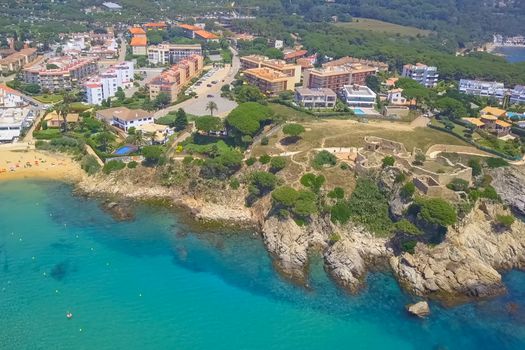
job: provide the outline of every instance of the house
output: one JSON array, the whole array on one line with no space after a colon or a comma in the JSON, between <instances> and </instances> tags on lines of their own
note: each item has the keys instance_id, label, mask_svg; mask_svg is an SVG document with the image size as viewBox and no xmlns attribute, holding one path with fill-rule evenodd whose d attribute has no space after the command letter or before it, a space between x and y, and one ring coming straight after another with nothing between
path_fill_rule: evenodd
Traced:
<instances>
[{"instance_id":1,"label":"house","mask_svg":"<svg viewBox=\"0 0 525 350\"><path fill-rule=\"evenodd\" d=\"M143 56L147 55L147 37L135 36L131 39L130 44L131 48L132 46L132 54L136 56Z\"/></svg>"},{"instance_id":2,"label":"house","mask_svg":"<svg viewBox=\"0 0 525 350\"><path fill-rule=\"evenodd\" d=\"M437 85L439 75L438 72L437 67L432 66L428 66L424 64L420 63L416 63L415 65L411 64L407 64L403 66L402 76L405 77L410 78L416 81L420 84L431 89Z\"/></svg>"},{"instance_id":3,"label":"house","mask_svg":"<svg viewBox=\"0 0 525 350\"><path fill-rule=\"evenodd\" d=\"M7 142L12 142L18 139L21 135L23 130L29 128L33 122L34 118L38 116L38 112L30 108L25 107L23 108L14 108L0 109L0 143Z\"/></svg>"},{"instance_id":4,"label":"house","mask_svg":"<svg viewBox=\"0 0 525 350\"><path fill-rule=\"evenodd\" d=\"M505 96L507 91L505 88L503 83L497 82L490 82L477 80L461 79L459 85L459 91L468 95L483 97L494 98L502 101Z\"/></svg>"},{"instance_id":5,"label":"house","mask_svg":"<svg viewBox=\"0 0 525 350\"><path fill-rule=\"evenodd\" d=\"M401 106L407 106L412 104L410 100L409 100L403 96L403 89L397 88L399 89L393 89L388 91L387 98L388 103L392 105Z\"/></svg>"},{"instance_id":6,"label":"house","mask_svg":"<svg viewBox=\"0 0 525 350\"><path fill-rule=\"evenodd\" d=\"M358 85L345 85L341 92L342 97L348 106L353 107L357 107L374 108L376 101L377 94L366 86Z\"/></svg>"},{"instance_id":7,"label":"house","mask_svg":"<svg viewBox=\"0 0 525 350\"><path fill-rule=\"evenodd\" d=\"M244 71L244 76L249 84L253 85L259 88L262 92L268 96L276 96L283 91L293 90L295 86L294 81L294 77L291 77L280 71L270 68L265 67L261 68L253 68Z\"/></svg>"},{"instance_id":8,"label":"house","mask_svg":"<svg viewBox=\"0 0 525 350\"><path fill-rule=\"evenodd\" d=\"M392 78L388 78L384 83L384 84L387 88L391 88L395 86L395 85L399 79L398 77L390 77Z\"/></svg>"},{"instance_id":9,"label":"house","mask_svg":"<svg viewBox=\"0 0 525 350\"><path fill-rule=\"evenodd\" d=\"M59 115L56 111L53 111L49 113L44 117L44 120L49 128L60 128L62 125L64 121L63 117ZM66 122L69 124L78 123L79 121L79 115L74 113L69 113L66 117Z\"/></svg>"},{"instance_id":10,"label":"house","mask_svg":"<svg viewBox=\"0 0 525 350\"><path fill-rule=\"evenodd\" d=\"M490 114L486 114L478 118L464 118L462 119L474 126L475 128L494 134L498 137L503 137L509 135L511 131L512 124L502 120L500 120L495 116Z\"/></svg>"},{"instance_id":11,"label":"house","mask_svg":"<svg viewBox=\"0 0 525 350\"><path fill-rule=\"evenodd\" d=\"M132 127L136 128L143 125L148 124L154 123L153 112L148 112L144 110L140 109L136 109L132 110L125 107L118 107L102 110L97 111L96 116L98 119L103 120L114 126L115 126L126 132Z\"/></svg>"},{"instance_id":12,"label":"house","mask_svg":"<svg viewBox=\"0 0 525 350\"><path fill-rule=\"evenodd\" d=\"M103 2L102 5L104 8L110 11L119 11L123 8L120 5L113 2Z\"/></svg>"},{"instance_id":13,"label":"house","mask_svg":"<svg viewBox=\"0 0 525 350\"><path fill-rule=\"evenodd\" d=\"M186 24L179 24L178 27L183 30L184 35L189 38L192 39L200 39L204 41L218 42L220 38L216 35L212 33L207 31L201 26L192 25Z\"/></svg>"},{"instance_id":14,"label":"house","mask_svg":"<svg viewBox=\"0 0 525 350\"><path fill-rule=\"evenodd\" d=\"M292 63L297 61L295 60L302 58L306 57L306 56L308 52L307 50L299 50L291 52L285 54L284 56L284 60L288 63Z\"/></svg>"},{"instance_id":15,"label":"house","mask_svg":"<svg viewBox=\"0 0 525 350\"><path fill-rule=\"evenodd\" d=\"M337 97L336 93L332 90L326 88L314 89L299 87L295 91L295 101L302 106L306 108L334 108L336 103Z\"/></svg>"},{"instance_id":16,"label":"house","mask_svg":"<svg viewBox=\"0 0 525 350\"><path fill-rule=\"evenodd\" d=\"M499 108L493 107L488 106L481 110L480 113L483 116L489 115L494 116L498 118L505 118L507 111Z\"/></svg>"},{"instance_id":17,"label":"house","mask_svg":"<svg viewBox=\"0 0 525 350\"><path fill-rule=\"evenodd\" d=\"M26 104L23 98L21 93L2 84L0 84L0 108L9 108L20 107Z\"/></svg>"}]
</instances>

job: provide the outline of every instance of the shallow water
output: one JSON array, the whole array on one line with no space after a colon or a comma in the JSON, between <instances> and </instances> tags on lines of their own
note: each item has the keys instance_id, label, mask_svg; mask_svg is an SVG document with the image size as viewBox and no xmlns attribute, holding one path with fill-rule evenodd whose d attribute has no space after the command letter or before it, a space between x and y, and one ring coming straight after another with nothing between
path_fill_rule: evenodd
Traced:
<instances>
[{"instance_id":1,"label":"shallow water","mask_svg":"<svg viewBox=\"0 0 525 350\"><path fill-rule=\"evenodd\" d=\"M162 209L144 206L137 209L137 219L132 222L116 222L98 206L96 201L72 197L70 186L52 182L8 182L0 185L0 349L336 349L525 349L525 272L511 272L505 278L510 290L509 294L495 300L448 309L432 304L432 318L421 320L406 316L403 306L413 300L402 292L392 276L377 273L369 276L367 289L358 296L349 296L334 285L324 272L320 259L315 257L311 269L311 290L306 290L283 281L275 272L260 240L251 233L227 232L194 232L174 215ZM64 317L69 310L73 313L73 320Z\"/></svg>"},{"instance_id":2,"label":"shallow water","mask_svg":"<svg viewBox=\"0 0 525 350\"><path fill-rule=\"evenodd\" d=\"M523 62L525 61L525 48L523 47L499 47L494 51L497 53L504 55L507 60L508 61L512 63Z\"/></svg>"}]
</instances>

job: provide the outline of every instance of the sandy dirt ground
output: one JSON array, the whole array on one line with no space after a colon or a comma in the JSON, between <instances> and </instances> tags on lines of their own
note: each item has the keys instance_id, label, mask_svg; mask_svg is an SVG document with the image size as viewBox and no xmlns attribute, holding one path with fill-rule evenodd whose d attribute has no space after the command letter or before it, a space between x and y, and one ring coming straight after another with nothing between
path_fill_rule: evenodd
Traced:
<instances>
[{"instance_id":1,"label":"sandy dirt ground","mask_svg":"<svg viewBox=\"0 0 525 350\"><path fill-rule=\"evenodd\" d=\"M47 179L53 179L73 182L82 178L83 172L79 164L69 157L65 155L39 151L32 149L21 150L0 148L0 181L7 180L36 178Z\"/></svg>"}]
</instances>

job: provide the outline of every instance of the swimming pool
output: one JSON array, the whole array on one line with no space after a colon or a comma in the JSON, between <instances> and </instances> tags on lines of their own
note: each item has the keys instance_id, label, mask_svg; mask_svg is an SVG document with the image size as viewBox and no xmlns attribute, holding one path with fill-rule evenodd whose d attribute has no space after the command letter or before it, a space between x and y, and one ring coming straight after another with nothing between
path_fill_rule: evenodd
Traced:
<instances>
[{"instance_id":1,"label":"swimming pool","mask_svg":"<svg viewBox=\"0 0 525 350\"><path fill-rule=\"evenodd\" d=\"M137 151L138 149L138 147L131 145L126 145L119 148L113 152L114 155L123 156L124 156Z\"/></svg>"},{"instance_id":2,"label":"swimming pool","mask_svg":"<svg viewBox=\"0 0 525 350\"><path fill-rule=\"evenodd\" d=\"M362 116L366 114L362 109L356 108L357 109L353 109L354 114L360 116Z\"/></svg>"}]
</instances>

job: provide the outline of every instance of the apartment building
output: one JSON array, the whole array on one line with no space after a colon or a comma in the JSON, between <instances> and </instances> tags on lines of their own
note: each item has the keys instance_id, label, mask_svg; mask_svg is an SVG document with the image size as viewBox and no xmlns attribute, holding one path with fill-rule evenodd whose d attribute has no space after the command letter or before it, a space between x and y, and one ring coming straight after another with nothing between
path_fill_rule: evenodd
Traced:
<instances>
[{"instance_id":1,"label":"apartment building","mask_svg":"<svg viewBox=\"0 0 525 350\"><path fill-rule=\"evenodd\" d=\"M345 65L331 66L306 70L303 77L303 87L310 88L329 88L336 92L341 90L346 85L365 85L367 76L375 75L377 71L375 68L359 64L349 64Z\"/></svg>"},{"instance_id":2,"label":"apartment building","mask_svg":"<svg viewBox=\"0 0 525 350\"><path fill-rule=\"evenodd\" d=\"M149 89L150 99L153 100L161 93L165 93L169 96L171 101L175 101L182 88L193 78L197 76L202 72L204 59L199 55L194 55L183 60L163 72L158 76L152 79L152 80L148 85Z\"/></svg>"},{"instance_id":3,"label":"apartment building","mask_svg":"<svg viewBox=\"0 0 525 350\"><path fill-rule=\"evenodd\" d=\"M503 83L497 82L492 82L476 80L461 79L459 85L459 91L466 94L476 96L494 98L500 100L504 98L507 90L505 88Z\"/></svg>"},{"instance_id":4,"label":"apartment building","mask_svg":"<svg viewBox=\"0 0 525 350\"><path fill-rule=\"evenodd\" d=\"M521 85L517 85L514 89L510 90L510 102L513 104L525 104L525 86Z\"/></svg>"},{"instance_id":5,"label":"apartment building","mask_svg":"<svg viewBox=\"0 0 525 350\"><path fill-rule=\"evenodd\" d=\"M429 88L435 87L437 85L439 76L438 72L437 67L432 66L428 66L424 64L420 63L416 63L415 65L409 64L403 66L402 76L413 79L422 85Z\"/></svg>"},{"instance_id":6,"label":"apartment building","mask_svg":"<svg viewBox=\"0 0 525 350\"><path fill-rule=\"evenodd\" d=\"M0 84L0 108L11 108L18 107L22 106L26 104L20 92L17 91L6 86L7 85Z\"/></svg>"},{"instance_id":7,"label":"apartment building","mask_svg":"<svg viewBox=\"0 0 525 350\"><path fill-rule=\"evenodd\" d=\"M216 35L212 33L207 31L202 27L194 25L184 24L179 24L178 27L183 30L185 36L191 39L198 39L209 42L207 41L218 42L220 38Z\"/></svg>"},{"instance_id":8,"label":"apartment building","mask_svg":"<svg viewBox=\"0 0 525 350\"><path fill-rule=\"evenodd\" d=\"M130 43L131 48L132 46L132 55L143 56L147 55L147 39L146 32L140 27L130 27L129 31L132 37Z\"/></svg>"},{"instance_id":9,"label":"apartment building","mask_svg":"<svg viewBox=\"0 0 525 350\"><path fill-rule=\"evenodd\" d=\"M203 56L202 51L202 46L199 44L162 44L158 45L152 45L148 47L147 51L148 59L149 63L154 64L175 64L189 57L196 55Z\"/></svg>"},{"instance_id":10,"label":"apartment building","mask_svg":"<svg viewBox=\"0 0 525 350\"><path fill-rule=\"evenodd\" d=\"M372 67L376 69L376 71L382 71L386 72L389 68L388 64L383 62L363 59L356 58L347 56L341 58L324 63L322 67L330 67L346 65L352 65L357 64L365 66Z\"/></svg>"},{"instance_id":11,"label":"apartment building","mask_svg":"<svg viewBox=\"0 0 525 350\"><path fill-rule=\"evenodd\" d=\"M290 90L294 90L295 84L295 78L288 75L280 71L265 67L261 68L254 68L245 70L244 75L249 84L256 86L265 94L269 96L275 96L284 91Z\"/></svg>"},{"instance_id":12,"label":"apartment building","mask_svg":"<svg viewBox=\"0 0 525 350\"><path fill-rule=\"evenodd\" d=\"M269 57L258 55L248 55L240 58L241 64L241 69L245 70L257 68L269 68L276 71L280 72L289 77L293 78L293 84L299 84L301 80L301 72L302 70L300 65L288 63L284 60L272 59L267 58Z\"/></svg>"},{"instance_id":13,"label":"apartment building","mask_svg":"<svg viewBox=\"0 0 525 350\"><path fill-rule=\"evenodd\" d=\"M376 102L377 95L371 89L366 86L352 85L345 85L342 90L341 94L347 105L351 107L358 107L373 108Z\"/></svg>"},{"instance_id":14,"label":"apartment building","mask_svg":"<svg viewBox=\"0 0 525 350\"><path fill-rule=\"evenodd\" d=\"M41 89L49 92L64 90L70 90L74 87L79 85L85 81L88 77L98 73L98 68L96 58L75 58L67 56L51 58L37 63L23 69L22 76L25 83L32 84L36 84L40 85Z\"/></svg>"},{"instance_id":15,"label":"apartment building","mask_svg":"<svg viewBox=\"0 0 525 350\"><path fill-rule=\"evenodd\" d=\"M298 87L295 91L295 101L299 104L306 108L334 108L336 103L337 97L336 93L332 90L327 88L313 89Z\"/></svg>"},{"instance_id":16,"label":"apartment building","mask_svg":"<svg viewBox=\"0 0 525 350\"><path fill-rule=\"evenodd\" d=\"M84 85L86 92L86 100L88 104L99 105L108 98L115 96L115 95L119 88L125 89L131 86L134 75L134 63L126 61L112 66L104 72L95 77L94 77L87 81Z\"/></svg>"},{"instance_id":17,"label":"apartment building","mask_svg":"<svg viewBox=\"0 0 525 350\"><path fill-rule=\"evenodd\" d=\"M32 124L34 120L38 115L38 111L31 108L26 107L22 108L14 108L0 109L0 143L11 142L15 141L20 138L23 130L29 128Z\"/></svg>"},{"instance_id":18,"label":"apartment building","mask_svg":"<svg viewBox=\"0 0 525 350\"><path fill-rule=\"evenodd\" d=\"M19 51L6 56L5 58L0 59L0 73L5 73L5 74L18 71L28 64L34 61L37 57L37 50L34 48L26 48Z\"/></svg>"}]
</instances>

